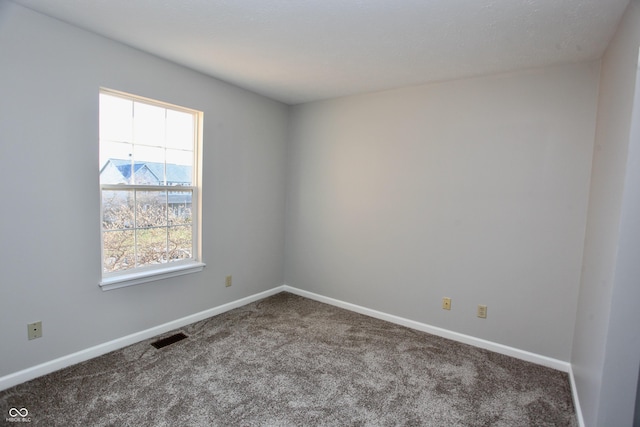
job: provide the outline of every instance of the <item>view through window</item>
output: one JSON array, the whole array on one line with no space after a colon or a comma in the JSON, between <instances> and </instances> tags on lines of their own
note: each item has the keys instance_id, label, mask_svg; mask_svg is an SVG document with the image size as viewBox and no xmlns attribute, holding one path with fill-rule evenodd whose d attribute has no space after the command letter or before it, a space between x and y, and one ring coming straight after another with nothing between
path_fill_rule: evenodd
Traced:
<instances>
[{"instance_id":1,"label":"view through window","mask_svg":"<svg viewBox=\"0 0 640 427\"><path fill-rule=\"evenodd\" d=\"M102 213L102 278L118 276L135 271L157 271L167 267L198 260L197 245L197 163L200 112L113 91L101 90L99 110L100 142L100 174Z\"/></svg>"}]
</instances>

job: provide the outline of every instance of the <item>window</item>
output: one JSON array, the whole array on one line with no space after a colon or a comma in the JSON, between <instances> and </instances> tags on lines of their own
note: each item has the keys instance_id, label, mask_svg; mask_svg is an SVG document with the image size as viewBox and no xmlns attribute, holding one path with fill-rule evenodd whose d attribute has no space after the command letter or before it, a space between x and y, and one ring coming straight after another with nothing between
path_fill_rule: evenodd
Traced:
<instances>
[{"instance_id":1,"label":"window","mask_svg":"<svg viewBox=\"0 0 640 427\"><path fill-rule=\"evenodd\" d=\"M202 113L193 110L114 91L102 89L99 102L101 215L102 268L101 287L111 289L202 270L205 265L200 262L199 225L199 202L200 186L198 170Z\"/></svg>"}]
</instances>

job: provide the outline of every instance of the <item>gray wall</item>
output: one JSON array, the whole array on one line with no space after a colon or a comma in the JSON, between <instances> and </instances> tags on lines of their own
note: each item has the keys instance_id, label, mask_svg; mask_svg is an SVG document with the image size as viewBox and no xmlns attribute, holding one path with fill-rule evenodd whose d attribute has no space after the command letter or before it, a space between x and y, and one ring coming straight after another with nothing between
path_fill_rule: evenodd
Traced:
<instances>
[{"instance_id":1,"label":"gray wall","mask_svg":"<svg viewBox=\"0 0 640 427\"><path fill-rule=\"evenodd\" d=\"M0 214L0 272L0 372L1 376L283 284L286 135L289 107L1 0L0 2L0 182L3 186ZM100 85L204 111L203 254L207 267L201 273L105 292L99 290L100 258L98 159L98 90ZM30 342L26 338L26 323L42 320L44 337ZM224 276L233 274L233 287L224 288Z\"/></svg>"},{"instance_id":2,"label":"gray wall","mask_svg":"<svg viewBox=\"0 0 640 427\"><path fill-rule=\"evenodd\" d=\"M640 374L638 377L638 383L636 391L635 413L633 427L640 427Z\"/></svg>"},{"instance_id":3,"label":"gray wall","mask_svg":"<svg viewBox=\"0 0 640 427\"><path fill-rule=\"evenodd\" d=\"M640 298L638 285L637 256L640 251L636 227L638 215L632 214L636 208L639 177L636 148L637 141L631 142L630 135L640 40L640 7L638 1L632 1L614 38L607 50L602 62L597 125L581 284L571 360L586 426L631 425L631 420L639 360L637 329L640 322L636 305Z\"/></svg>"},{"instance_id":4,"label":"gray wall","mask_svg":"<svg viewBox=\"0 0 640 427\"><path fill-rule=\"evenodd\" d=\"M612 283L611 309L609 319L602 376L601 399L597 425L607 426L612 425L628 425L632 423L635 406L635 393L637 389L637 380L640 363L640 338L637 333L640 323L640 311L637 306L640 301L640 264L637 259L640 252L640 179L640 81L637 77L636 84L631 134L630 138L621 211L615 268ZM640 46L640 38L637 45Z\"/></svg>"},{"instance_id":5,"label":"gray wall","mask_svg":"<svg viewBox=\"0 0 640 427\"><path fill-rule=\"evenodd\" d=\"M288 285L461 333L566 361L570 358L580 274L594 135L599 63L589 63L443 83L301 105L292 109L289 154L285 280ZM488 319L482 320L475 317L477 304L488 304ZM444 311L439 307L443 296L452 297L452 311Z\"/></svg>"}]
</instances>

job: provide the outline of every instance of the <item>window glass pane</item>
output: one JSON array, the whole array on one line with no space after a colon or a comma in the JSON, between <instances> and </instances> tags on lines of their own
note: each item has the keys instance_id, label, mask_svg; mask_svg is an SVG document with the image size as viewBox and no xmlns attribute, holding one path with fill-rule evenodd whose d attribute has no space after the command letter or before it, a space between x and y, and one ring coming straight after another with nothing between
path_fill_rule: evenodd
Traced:
<instances>
[{"instance_id":1,"label":"window glass pane","mask_svg":"<svg viewBox=\"0 0 640 427\"><path fill-rule=\"evenodd\" d=\"M113 166L116 167L124 162L131 161L133 153L133 145L129 143L124 143L109 141L101 141L100 148L100 171L101 183L110 184L129 183L129 179L124 177L122 173L116 169L114 170ZM120 163L111 165L109 163L113 160L116 160Z\"/></svg>"},{"instance_id":2,"label":"window glass pane","mask_svg":"<svg viewBox=\"0 0 640 427\"><path fill-rule=\"evenodd\" d=\"M194 161L194 155L193 151L182 150L170 149L166 149L166 156L168 163L172 163L174 164L192 166Z\"/></svg>"},{"instance_id":3,"label":"window glass pane","mask_svg":"<svg viewBox=\"0 0 640 427\"><path fill-rule=\"evenodd\" d=\"M134 102L134 135L135 143L158 147L165 147L165 109L163 108L136 102Z\"/></svg>"},{"instance_id":4,"label":"window glass pane","mask_svg":"<svg viewBox=\"0 0 640 427\"><path fill-rule=\"evenodd\" d=\"M122 230L134 227L134 214L133 191L114 191L102 190L103 226L103 230Z\"/></svg>"},{"instance_id":5,"label":"window glass pane","mask_svg":"<svg viewBox=\"0 0 640 427\"><path fill-rule=\"evenodd\" d=\"M136 163L132 165L133 171L134 169L133 176L134 174L133 181L136 185L164 185L164 165L159 164L159 167L152 167L157 165L150 165L147 163Z\"/></svg>"},{"instance_id":6,"label":"window glass pane","mask_svg":"<svg viewBox=\"0 0 640 427\"><path fill-rule=\"evenodd\" d=\"M143 266L153 264L165 263L167 260L167 227L162 227L160 228L152 228L136 230L136 248L137 262L138 266Z\"/></svg>"},{"instance_id":7,"label":"window glass pane","mask_svg":"<svg viewBox=\"0 0 640 427\"><path fill-rule=\"evenodd\" d=\"M134 231L126 230L119 230L117 231L105 231L103 234L103 241L104 247L103 252L104 256L103 263L103 271L106 273L117 271L121 271L130 269L136 267L135 258Z\"/></svg>"},{"instance_id":8,"label":"window glass pane","mask_svg":"<svg viewBox=\"0 0 640 427\"><path fill-rule=\"evenodd\" d=\"M134 182L138 185L165 185L165 149L161 148L142 146L136 145L134 148Z\"/></svg>"},{"instance_id":9,"label":"window glass pane","mask_svg":"<svg viewBox=\"0 0 640 427\"><path fill-rule=\"evenodd\" d=\"M100 139L123 142L131 142L133 139L133 102L129 100L105 94L100 94L100 100L99 107L100 111L99 124Z\"/></svg>"},{"instance_id":10,"label":"window glass pane","mask_svg":"<svg viewBox=\"0 0 640 427\"><path fill-rule=\"evenodd\" d=\"M176 260L192 258L192 252L193 248L192 239L192 228L189 224L185 226L174 226L168 228L169 239L168 248L169 255L168 253L169 260Z\"/></svg>"},{"instance_id":11,"label":"window glass pane","mask_svg":"<svg viewBox=\"0 0 640 427\"><path fill-rule=\"evenodd\" d=\"M172 148L184 150L193 150L193 143L195 136L195 123L193 114L172 110L166 110L166 145L168 148Z\"/></svg>"},{"instance_id":12,"label":"window glass pane","mask_svg":"<svg viewBox=\"0 0 640 427\"><path fill-rule=\"evenodd\" d=\"M167 225L167 191L136 191L136 228L143 228L163 226Z\"/></svg>"},{"instance_id":13,"label":"window glass pane","mask_svg":"<svg viewBox=\"0 0 640 427\"><path fill-rule=\"evenodd\" d=\"M193 173L192 162L188 163L172 163L167 163L166 168L167 185L173 186L174 185L182 185L191 186L193 181ZM167 154L173 154L173 150L167 150ZM189 159L192 159L193 153L189 153ZM172 160L178 156L173 156Z\"/></svg>"},{"instance_id":14,"label":"window glass pane","mask_svg":"<svg viewBox=\"0 0 640 427\"><path fill-rule=\"evenodd\" d=\"M192 191L170 191L168 194L168 224L173 225L192 224Z\"/></svg>"}]
</instances>

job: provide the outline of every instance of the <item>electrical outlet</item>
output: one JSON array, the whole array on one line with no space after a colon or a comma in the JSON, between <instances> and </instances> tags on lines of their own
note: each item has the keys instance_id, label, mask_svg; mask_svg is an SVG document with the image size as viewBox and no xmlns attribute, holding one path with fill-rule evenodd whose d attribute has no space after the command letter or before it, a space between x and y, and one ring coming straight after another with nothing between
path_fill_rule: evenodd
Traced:
<instances>
[{"instance_id":1,"label":"electrical outlet","mask_svg":"<svg viewBox=\"0 0 640 427\"><path fill-rule=\"evenodd\" d=\"M43 337L42 336L42 323L43 322L39 321L37 322L31 323L27 325L28 329L28 339L31 340L39 338Z\"/></svg>"},{"instance_id":2,"label":"electrical outlet","mask_svg":"<svg viewBox=\"0 0 640 427\"><path fill-rule=\"evenodd\" d=\"M485 305L478 305L477 312L477 317L482 318L486 318L487 316L487 306Z\"/></svg>"},{"instance_id":3,"label":"electrical outlet","mask_svg":"<svg viewBox=\"0 0 640 427\"><path fill-rule=\"evenodd\" d=\"M225 279L225 286L227 287L231 287L232 285L232 277L231 275L227 275Z\"/></svg>"},{"instance_id":4,"label":"electrical outlet","mask_svg":"<svg viewBox=\"0 0 640 427\"><path fill-rule=\"evenodd\" d=\"M442 309L449 310L451 310L451 298L447 297L444 297L442 300Z\"/></svg>"}]
</instances>

